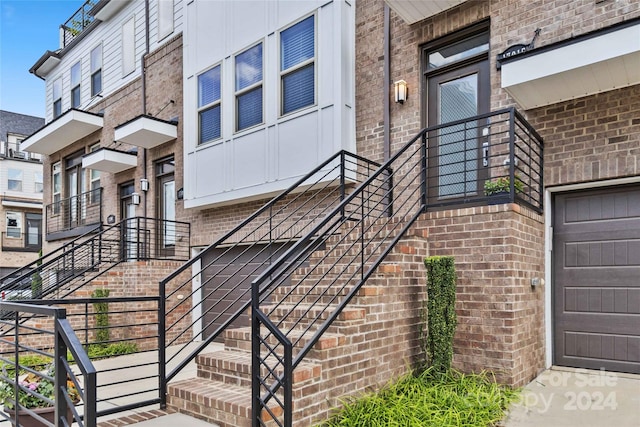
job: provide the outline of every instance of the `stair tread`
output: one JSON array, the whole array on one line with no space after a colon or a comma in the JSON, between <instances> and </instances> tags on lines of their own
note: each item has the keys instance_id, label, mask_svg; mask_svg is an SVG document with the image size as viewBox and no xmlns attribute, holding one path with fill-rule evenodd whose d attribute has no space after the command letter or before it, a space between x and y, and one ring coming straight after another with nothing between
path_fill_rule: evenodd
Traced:
<instances>
[{"instance_id":1,"label":"stair tread","mask_svg":"<svg viewBox=\"0 0 640 427\"><path fill-rule=\"evenodd\" d=\"M252 357L250 353L244 351L226 350L215 352L199 354L196 362L201 365L211 366L218 362L223 362L231 363L238 365L248 366L250 371L252 361ZM312 370L318 366L321 366L317 363L309 362L302 362L295 368L302 370L307 369Z\"/></svg>"}]
</instances>

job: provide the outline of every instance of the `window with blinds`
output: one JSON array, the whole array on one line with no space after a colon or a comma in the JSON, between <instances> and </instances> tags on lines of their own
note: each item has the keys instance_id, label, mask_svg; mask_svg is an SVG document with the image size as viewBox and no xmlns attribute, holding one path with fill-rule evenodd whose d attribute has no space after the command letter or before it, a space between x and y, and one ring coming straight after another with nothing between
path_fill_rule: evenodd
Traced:
<instances>
[{"instance_id":1,"label":"window with blinds","mask_svg":"<svg viewBox=\"0 0 640 427\"><path fill-rule=\"evenodd\" d=\"M62 112L62 78L57 78L53 83L53 117L54 119L60 116Z\"/></svg>"},{"instance_id":2,"label":"window with blinds","mask_svg":"<svg viewBox=\"0 0 640 427\"><path fill-rule=\"evenodd\" d=\"M235 88L236 110L236 131L240 131L259 124L263 122L263 44L260 43L235 56Z\"/></svg>"},{"instance_id":3,"label":"window with blinds","mask_svg":"<svg viewBox=\"0 0 640 427\"><path fill-rule=\"evenodd\" d=\"M198 144L202 144L217 139L221 137L221 68L219 64L198 76L198 103L199 135Z\"/></svg>"},{"instance_id":4,"label":"window with blinds","mask_svg":"<svg viewBox=\"0 0 640 427\"><path fill-rule=\"evenodd\" d=\"M70 73L71 91L70 95L71 103L71 108L80 108L81 100L81 65L80 60L71 67Z\"/></svg>"},{"instance_id":5,"label":"window with blinds","mask_svg":"<svg viewBox=\"0 0 640 427\"><path fill-rule=\"evenodd\" d=\"M284 115L311 105L315 105L315 16L311 16L280 32L280 68L281 90L281 114Z\"/></svg>"},{"instance_id":6,"label":"window with blinds","mask_svg":"<svg viewBox=\"0 0 640 427\"><path fill-rule=\"evenodd\" d=\"M91 95L92 97L102 92L102 44L91 50L90 56L90 61L91 83Z\"/></svg>"}]
</instances>

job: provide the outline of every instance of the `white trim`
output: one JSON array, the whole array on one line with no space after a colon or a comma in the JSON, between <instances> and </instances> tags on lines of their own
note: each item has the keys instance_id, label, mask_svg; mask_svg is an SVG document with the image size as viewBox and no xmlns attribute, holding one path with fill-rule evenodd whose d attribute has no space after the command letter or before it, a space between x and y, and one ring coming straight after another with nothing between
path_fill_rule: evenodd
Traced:
<instances>
[{"instance_id":1,"label":"white trim","mask_svg":"<svg viewBox=\"0 0 640 427\"><path fill-rule=\"evenodd\" d=\"M202 341L203 320L202 313L202 301L201 296L202 294L200 288L202 283L201 276L201 259L197 259L192 265L192 314L193 332L194 341ZM203 246L199 247L192 247L191 252L191 258L196 256L206 249L206 247Z\"/></svg>"},{"instance_id":2,"label":"white trim","mask_svg":"<svg viewBox=\"0 0 640 427\"><path fill-rule=\"evenodd\" d=\"M597 188L640 183L640 176L621 178L592 182L563 185L545 188L544 205L546 208L544 213L545 245L545 254L544 258L545 266L545 299L544 303L545 319L545 365L547 368L553 366L553 321L552 292L554 288L552 266L552 230L553 210L552 199L553 193L581 190L597 189Z\"/></svg>"}]
</instances>

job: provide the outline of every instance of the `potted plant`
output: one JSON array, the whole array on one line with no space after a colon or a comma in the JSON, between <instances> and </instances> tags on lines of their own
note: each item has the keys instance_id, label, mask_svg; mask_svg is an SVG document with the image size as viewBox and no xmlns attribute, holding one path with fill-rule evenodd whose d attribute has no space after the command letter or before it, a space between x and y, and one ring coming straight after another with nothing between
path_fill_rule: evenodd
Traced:
<instances>
[{"instance_id":1,"label":"potted plant","mask_svg":"<svg viewBox=\"0 0 640 427\"><path fill-rule=\"evenodd\" d=\"M53 382L46 377L53 377L53 369L50 368L39 375L31 372L25 373L18 377L20 388L18 392L18 402L21 407L29 410L48 421L55 424L55 407L48 402L37 396L39 395L51 400L55 400L55 387ZM6 381L0 381L0 403L4 405L4 409L14 424L16 416L15 413L15 385ZM19 422L22 427L39 427L45 425L39 420L33 417L29 411L21 409L18 412ZM71 401L75 404L80 401L80 396L73 382L69 380L67 382L67 392ZM69 426L72 422L72 415L69 408L66 415ZM5 377L9 377L7 370L3 366L3 373Z\"/></svg>"},{"instance_id":2,"label":"potted plant","mask_svg":"<svg viewBox=\"0 0 640 427\"><path fill-rule=\"evenodd\" d=\"M489 204L495 204L509 202L510 186L510 177L500 177L494 180L487 180L484 184L484 194L489 197ZM515 177L514 184L515 194L524 193L524 184L520 178L516 175Z\"/></svg>"}]
</instances>

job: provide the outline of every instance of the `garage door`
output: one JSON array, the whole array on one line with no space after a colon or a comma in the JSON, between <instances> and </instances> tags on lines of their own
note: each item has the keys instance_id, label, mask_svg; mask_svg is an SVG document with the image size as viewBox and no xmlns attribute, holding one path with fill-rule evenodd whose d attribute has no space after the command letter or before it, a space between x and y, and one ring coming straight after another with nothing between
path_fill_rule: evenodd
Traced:
<instances>
[{"instance_id":1,"label":"garage door","mask_svg":"<svg viewBox=\"0 0 640 427\"><path fill-rule=\"evenodd\" d=\"M554 284L554 363L558 365L635 373L640 373L640 187L633 186L559 195L555 197L553 240Z\"/></svg>"},{"instance_id":2,"label":"garage door","mask_svg":"<svg viewBox=\"0 0 640 427\"><path fill-rule=\"evenodd\" d=\"M204 313L203 320L204 336L208 337L218 329L220 325L239 309L250 299L251 282L285 251L290 245L274 244L269 247L265 244L252 247L244 246L239 247L213 250L203 255L202 261L204 266L211 264L203 272L202 280L204 285L202 289L202 296ZM250 326L250 319L248 314L244 313L232 323L232 327ZM219 336L218 341L223 339Z\"/></svg>"}]
</instances>

